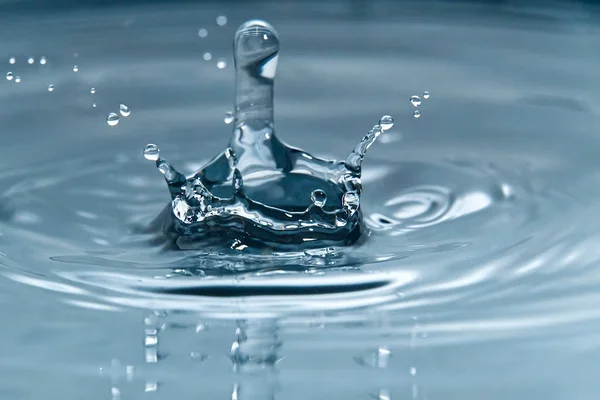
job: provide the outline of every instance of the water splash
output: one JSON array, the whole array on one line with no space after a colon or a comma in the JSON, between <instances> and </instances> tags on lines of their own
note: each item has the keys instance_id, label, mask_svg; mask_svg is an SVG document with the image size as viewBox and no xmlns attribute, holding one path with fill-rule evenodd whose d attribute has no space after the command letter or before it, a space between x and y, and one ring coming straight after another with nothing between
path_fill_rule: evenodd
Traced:
<instances>
[{"instance_id":1,"label":"water splash","mask_svg":"<svg viewBox=\"0 0 600 400\"><path fill-rule=\"evenodd\" d=\"M149 143L144 150L144 158L155 162L166 181L171 194L171 202L158 220L165 233L176 241L180 248L190 248L215 236L233 239L236 249L245 249L249 243L281 246L302 244L323 246L327 243L345 245L355 242L361 236L362 218L360 206L362 162L368 149L383 132L393 127L394 119L386 114L365 136L344 161L338 162L320 159L301 150L290 147L281 142L275 134L273 112L273 89L279 53L279 39L273 27L264 21L254 20L245 23L237 30L234 41L234 57L236 72L236 93L234 114L225 116L226 122L233 122L233 135L227 148L191 177L187 178L161 157L157 146Z\"/></svg>"}]
</instances>

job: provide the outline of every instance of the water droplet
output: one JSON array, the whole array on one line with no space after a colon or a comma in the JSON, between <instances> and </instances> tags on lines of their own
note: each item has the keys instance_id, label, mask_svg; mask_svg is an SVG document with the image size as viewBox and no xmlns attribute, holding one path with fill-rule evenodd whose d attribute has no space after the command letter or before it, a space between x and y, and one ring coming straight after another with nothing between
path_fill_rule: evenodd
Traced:
<instances>
[{"instance_id":1,"label":"water droplet","mask_svg":"<svg viewBox=\"0 0 600 400\"><path fill-rule=\"evenodd\" d=\"M428 99L430 97L430 93L428 91L424 91L423 96L422 94L423 98L424 99Z\"/></svg>"},{"instance_id":2,"label":"water droplet","mask_svg":"<svg viewBox=\"0 0 600 400\"><path fill-rule=\"evenodd\" d=\"M121 396L120 390L118 388L114 387L111 388L112 399L115 400L120 400Z\"/></svg>"},{"instance_id":3,"label":"water droplet","mask_svg":"<svg viewBox=\"0 0 600 400\"><path fill-rule=\"evenodd\" d=\"M91 94L95 94L96 92L96 90L93 86L90 91Z\"/></svg>"},{"instance_id":4,"label":"water droplet","mask_svg":"<svg viewBox=\"0 0 600 400\"><path fill-rule=\"evenodd\" d=\"M384 115L384 117L383 115L379 121L379 124L383 130L384 131L386 131L392 128L394 124L394 118L388 115Z\"/></svg>"},{"instance_id":5,"label":"water droplet","mask_svg":"<svg viewBox=\"0 0 600 400\"><path fill-rule=\"evenodd\" d=\"M203 28L198 30L198 36L201 38L206 38L208 34L208 31L205 29Z\"/></svg>"},{"instance_id":6,"label":"water droplet","mask_svg":"<svg viewBox=\"0 0 600 400\"><path fill-rule=\"evenodd\" d=\"M209 52L207 52L203 54L203 59L206 61L208 61L212 59L212 54Z\"/></svg>"},{"instance_id":7,"label":"water droplet","mask_svg":"<svg viewBox=\"0 0 600 400\"><path fill-rule=\"evenodd\" d=\"M218 16L216 20L217 24L220 26L225 26L227 23L227 17L225 16Z\"/></svg>"},{"instance_id":8,"label":"water droplet","mask_svg":"<svg viewBox=\"0 0 600 400\"><path fill-rule=\"evenodd\" d=\"M9 63L11 64L15 64L16 62L16 61L15 57L10 57L9 59Z\"/></svg>"},{"instance_id":9,"label":"water droplet","mask_svg":"<svg viewBox=\"0 0 600 400\"><path fill-rule=\"evenodd\" d=\"M413 117L416 118L420 118L421 114L420 110L415 110L413 113Z\"/></svg>"},{"instance_id":10,"label":"water droplet","mask_svg":"<svg viewBox=\"0 0 600 400\"><path fill-rule=\"evenodd\" d=\"M229 123L233 122L234 118L233 112L229 111L227 113L226 111L224 118L224 122L227 124L231 124Z\"/></svg>"},{"instance_id":11,"label":"water droplet","mask_svg":"<svg viewBox=\"0 0 600 400\"><path fill-rule=\"evenodd\" d=\"M16 83L20 83L21 81L21 80L20 76L16 76L14 80L15 80Z\"/></svg>"},{"instance_id":12,"label":"water droplet","mask_svg":"<svg viewBox=\"0 0 600 400\"><path fill-rule=\"evenodd\" d=\"M79 69L77 65L74 65L73 67L73 71L76 72L78 72Z\"/></svg>"},{"instance_id":13,"label":"water droplet","mask_svg":"<svg viewBox=\"0 0 600 400\"><path fill-rule=\"evenodd\" d=\"M159 159L159 155L160 151L157 145L153 144L147 144L145 148L144 149L143 154L146 159L150 161L156 161Z\"/></svg>"},{"instance_id":14,"label":"water droplet","mask_svg":"<svg viewBox=\"0 0 600 400\"><path fill-rule=\"evenodd\" d=\"M92 104L92 107L96 108L97 106L95 102Z\"/></svg>"},{"instance_id":15,"label":"water droplet","mask_svg":"<svg viewBox=\"0 0 600 400\"><path fill-rule=\"evenodd\" d=\"M419 96L413 95L410 99L411 104L416 107L420 106L422 102L421 98Z\"/></svg>"},{"instance_id":16,"label":"water droplet","mask_svg":"<svg viewBox=\"0 0 600 400\"><path fill-rule=\"evenodd\" d=\"M417 372L416 368L415 367L411 367L410 370L410 374L413 376L415 376Z\"/></svg>"},{"instance_id":17,"label":"water droplet","mask_svg":"<svg viewBox=\"0 0 600 400\"><path fill-rule=\"evenodd\" d=\"M13 77L13 73L12 72L8 72L6 75L6 79L10 81L12 81L14 76Z\"/></svg>"},{"instance_id":18,"label":"water droplet","mask_svg":"<svg viewBox=\"0 0 600 400\"><path fill-rule=\"evenodd\" d=\"M311 192L311 200L315 206L319 207L321 208L325 206L327 200L327 196L325 192L320 189L318 189Z\"/></svg>"},{"instance_id":19,"label":"water droplet","mask_svg":"<svg viewBox=\"0 0 600 400\"><path fill-rule=\"evenodd\" d=\"M130 109L124 104L120 104L119 109L120 114L125 117L128 117L131 113Z\"/></svg>"},{"instance_id":20,"label":"water droplet","mask_svg":"<svg viewBox=\"0 0 600 400\"><path fill-rule=\"evenodd\" d=\"M42 65L45 65L47 62L47 60L45 56L42 56L40 59L39 63Z\"/></svg>"},{"instance_id":21,"label":"water droplet","mask_svg":"<svg viewBox=\"0 0 600 400\"><path fill-rule=\"evenodd\" d=\"M107 122L109 126L116 126L119 122L119 118L118 114L114 113L110 113L107 118Z\"/></svg>"},{"instance_id":22,"label":"water droplet","mask_svg":"<svg viewBox=\"0 0 600 400\"><path fill-rule=\"evenodd\" d=\"M35 60L33 57L29 57L28 60L28 64L34 64Z\"/></svg>"},{"instance_id":23,"label":"water droplet","mask_svg":"<svg viewBox=\"0 0 600 400\"><path fill-rule=\"evenodd\" d=\"M217 63L217 68L222 69L224 69L226 66L227 65L225 60L223 59L219 59L219 61Z\"/></svg>"},{"instance_id":24,"label":"water droplet","mask_svg":"<svg viewBox=\"0 0 600 400\"><path fill-rule=\"evenodd\" d=\"M51 83L48 87L48 91L50 92L54 91L54 85L52 84Z\"/></svg>"}]
</instances>

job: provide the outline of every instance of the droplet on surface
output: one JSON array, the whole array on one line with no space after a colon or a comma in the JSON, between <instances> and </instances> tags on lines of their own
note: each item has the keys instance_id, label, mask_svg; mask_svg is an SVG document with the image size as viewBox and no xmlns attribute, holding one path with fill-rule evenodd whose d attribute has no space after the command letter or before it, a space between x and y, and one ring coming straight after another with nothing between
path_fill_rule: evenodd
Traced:
<instances>
[{"instance_id":1,"label":"droplet on surface","mask_svg":"<svg viewBox=\"0 0 600 400\"><path fill-rule=\"evenodd\" d=\"M159 159L160 151L157 145L153 144L147 144L145 148L144 149L143 154L146 159L150 161L156 161Z\"/></svg>"},{"instance_id":2,"label":"droplet on surface","mask_svg":"<svg viewBox=\"0 0 600 400\"><path fill-rule=\"evenodd\" d=\"M203 28L198 30L198 36L201 38L206 38L208 34L208 30Z\"/></svg>"},{"instance_id":3,"label":"droplet on surface","mask_svg":"<svg viewBox=\"0 0 600 400\"><path fill-rule=\"evenodd\" d=\"M93 86L90 91L91 94L95 94L96 92L96 90Z\"/></svg>"},{"instance_id":4,"label":"droplet on surface","mask_svg":"<svg viewBox=\"0 0 600 400\"><path fill-rule=\"evenodd\" d=\"M227 65L225 60L223 59L219 59L219 61L217 63L217 68L222 69L224 69L226 66Z\"/></svg>"},{"instance_id":5,"label":"droplet on surface","mask_svg":"<svg viewBox=\"0 0 600 400\"><path fill-rule=\"evenodd\" d=\"M12 81L14 77L13 73L12 72L8 72L6 75L6 79L10 81Z\"/></svg>"},{"instance_id":6,"label":"droplet on surface","mask_svg":"<svg viewBox=\"0 0 600 400\"><path fill-rule=\"evenodd\" d=\"M16 76L14 79L16 83L20 83L21 81L21 80L20 76Z\"/></svg>"},{"instance_id":7,"label":"droplet on surface","mask_svg":"<svg viewBox=\"0 0 600 400\"><path fill-rule=\"evenodd\" d=\"M416 109L413 113L413 117L416 118L420 118L421 114L421 111L417 110Z\"/></svg>"},{"instance_id":8,"label":"droplet on surface","mask_svg":"<svg viewBox=\"0 0 600 400\"><path fill-rule=\"evenodd\" d=\"M206 61L210 61L212 58L212 54L209 52L207 52L203 54L203 59Z\"/></svg>"},{"instance_id":9,"label":"droplet on surface","mask_svg":"<svg viewBox=\"0 0 600 400\"><path fill-rule=\"evenodd\" d=\"M40 59L39 63L42 65L45 65L47 62L47 60L45 56L42 56Z\"/></svg>"},{"instance_id":10,"label":"droplet on surface","mask_svg":"<svg viewBox=\"0 0 600 400\"><path fill-rule=\"evenodd\" d=\"M229 111L227 113L226 111L224 118L224 122L227 124L231 124L229 123L233 122L234 118L233 112Z\"/></svg>"},{"instance_id":11,"label":"droplet on surface","mask_svg":"<svg viewBox=\"0 0 600 400\"><path fill-rule=\"evenodd\" d=\"M9 63L11 64L15 64L16 62L16 61L15 57L10 57L9 59Z\"/></svg>"},{"instance_id":12,"label":"droplet on surface","mask_svg":"<svg viewBox=\"0 0 600 400\"><path fill-rule=\"evenodd\" d=\"M379 121L379 124L384 132L392 128L394 124L394 118L388 115L383 115Z\"/></svg>"},{"instance_id":13,"label":"droplet on surface","mask_svg":"<svg viewBox=\"0 0 600 400\"><path fill-rule=\"evenodd\" d=\"M107 118L107 122L109 126L116 126L119 122L119 118L118 114L114 113L110 113Z\"/></svg>"},{"instance_id":14,"label":"droplet on surface","mask_svg":"<svg viewBox=\"0 0 600 400\"><path fill-rule=\"evenodd\" d=\"M217 24L220 26L225 26L227 23L227 17L225 16L218 16L216 20Z\"/></svg>"},{"instance_id":15,"label":"droplet on surface","mask_svg":"<svg viewBox=\"0 0 600 400\"><path fill-rule=\"evenodd\" d=\"M130 109L124 104L120 104L119 109L120 114L125 117L128 117L131 113Z\"/></svg>"},{"instance_id":16,"label":"droplet on surface","mask_svg":"<svg viewBox=\"0 0 600 400\"><path fill-rule=\"evenodd\" d=\"M420 106L422 102L421 98L419 96L413 95L410 99L411 104L416 107Z\"/></svg>"},{"instance_id":17,"label":"droplet on surface","mask_svg":"<svg viewBox=\"0 0 600 400\"><path fill-rule=\"evenodd\" d=\"M54 85L52 84L51 83L48 87L48 91L51 92L54 90Z\"/></svg>"},{"instance_id":18,"label":"droplet on surface","mask_svg":"<svg viewBox=\"0 0 600 400\"><path fill-rule=\"evenodd\" d=\"M423 95L423 99L428 99L430 97L430 93L428 91L424 91Z\"/></svg>"},{"instance_id":19,"label":"droplet on surface","mask_svg":"<svg viewBox=\"0 0 600 400\"><path fill-rule=\"evenodd\" d=\"M317 189L311 192L311 200L315 206L319 207L321 208L325 206L327 200L327 196L325 192L321 189Z\"/></svg>"},{"instance_id":20,"label":"droplet on surface","mask_svg":"<svg viewBox=\"0 0 600 400\"><path fill-rule=\"evenodd\" d=\"M29 57L28 60L28 64L34 64L35 60L33 57Z\"/></svg>"}]
</instances>

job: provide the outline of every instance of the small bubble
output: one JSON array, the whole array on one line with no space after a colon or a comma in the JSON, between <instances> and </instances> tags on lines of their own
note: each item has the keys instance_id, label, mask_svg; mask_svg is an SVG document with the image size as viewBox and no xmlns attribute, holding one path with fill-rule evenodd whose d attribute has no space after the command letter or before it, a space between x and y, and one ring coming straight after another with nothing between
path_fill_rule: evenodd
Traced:
<instances>
[{"instance_id":1,"label":"small bubble","mask_svg":"<svg viewBox=\"0 0 600 400\"><path fill-rule=\"evenodd\" d=\"M33 57L29 57L28 60L28 64L34 64L35 60Z\"/></svg>"},{"instance_id":2,"label":"small bubble","mask_svg":"<svg viewBox=\"0 0 600 400\"><path fill-rule=\"evenodd\" d=\"M159 159L159 155L160 151L157 145L153 144L147 144L144 149L143 154L146 159L150 161L156 161Z\"/></svg>"},{"instance_id":3,"label":"small bubble","mask_svg":"<svg viewBox=\"0 0 600 400\"><path fill-rule=\"evenodd\" d=\"M413 95L410 99L411 104L416 107L420 106L422 102L421 98L419 96Z\"/></svg>"},{"instance_id":4,"label":"small bubble","mask_svg":"<svg viewBox=\"0 0 600 400\"><path fill-rule=\"evenodd\" d=\"M42 56L40 59L39 63L42 65L45 65L47 62L47 60L45 56Z\"/></svg>"},{"instance_id":5,"label":"small bubble","mask_svg":"<svg viewBox=\"0 0 600 400\"><path fill-rule=\"evenodd\" d=\"M78 72L79 69L77 65L74 65L73 67L73 71L76 72Z\"/></svg>"},{"instance_id":6,"label":"small bubble","mask_svg":"<svg viewBox=\"0 0 600 400\"><path fill-rule=\"evenodd\" d=\"M14 76L12 72L8 72L6 75L6 79L10 81L12 81Z\"/></svg>"},{"instance_id":7,"label":"small bubble","mask_svg":"<svg viewBox=\"0 0 600 400\"><path fill-rule=\"evenodd\" d=\"M422 94L423 99L428 99L430 97L430 93L428 91L424 91L423 96Z\"/></svg>"},{"instance_id":8,"label":"small bubble","mask_svg":"<svg viewBox=\"0 0 600 400\"><path fill-rule=\"evenodd\" d=\"M206 61L210 61L212 58L212 54L209 52L207 52L203 54L203 59Z\"/></svg>"},{"instance_id":9,"label":"small bubble","mask_svg":"<svg viewBox=\"0 0 600 400\"><path fill-rule=\"evenodd\" d=\"M327 196L325 192L321 189L317 189L311 192L311 200L315 206L321 208L325 206L327 200Z\"/></svg>"},{"instance_id":10,"label":"small bubble","mask_svg":"<svg viewBox=\"0 0 600 400\"><path fill-rule=\"evenodd\" d=\"M203 28L198 30L198 36L201 38L206 38L208 34L208 31L205 29Z\"/></svg>"},{"instance_id":11,"label":"small bubble","mask_svg":"<svg viewBox=\"0 0 600 400\"><path fill-rule=\"evenodd\" d=\"M217 68L222 69L224 69L226 66L227 65L225 60L223 59L219 59L219 61L217 63Z\"/></svg>"},{"instance_id":12,"label":"small bubble","mask_svg":"<svg viewBox=\"0 0 600 400\"><path fill-rule=\"evenodd\" d=\"M119 109L120 114L125 117L128 117L131 113L130 109L124 104L120 104Z\"/></svg>"},{"instance_id":13,"label":"small bubble","mask_svg":"<svg viewBox=\"0 0 600 400\"><path fill-rule=\"evenodd\" d=\"M96 90L93 86L90 91L91 94L95 94L96 92Z\"/></svg>"},{"instance_id":14,"label":"small bubble","mask_svg":"<svg viewBox=\"0 0 600 400\"><path fill-rule=\"evenodd\" d=\"M110 113L107 118L107 122L109 126L116 126L119 122L119 118L118 114L114 113Z\"/></svg>"},{"instance_id":15,"label":"small bubble","mask_svg":"<svg viewBox=\"0 0 600 400\"><path fill-rule=\"evenodd\" d=\"M11 64L15 64L16 62L16 61L15 57L10 57L9 59L9 63Z\"/></svg>"},{"instance_id":16,"label":"small bubble","mask_svg":"<svg viewBox=\"0 0 600 400\"><path fill-rule=\"evenodd\" d=\"M225 26L227 23L227 17L225 16L218 16L216 20L217 24L220 26Z\"/></svg>"},{"instance_id":17,"label":"small bubble","mask_svg":"<svg viewBox=\"0 0 600 400\"><path fill-rule=\"evenodd\" d=\"M48 91L50 92L54 91L54 85L52 84L51 83L48 87Z\"/></svg>"},{"instance_id":18,"label":"small bubble","mask_svg":"<svg viewBox=\"0 0 600 400\"><path fill-rule=\"evenodd\" d=\"M227 113L226 111L224 118L224 122L227 124L231 124L229 123L233 122L234 118L233 112L229 111Z\"/></svg>"},{"instance_id":19,"label":"small bubble","mask_svg":"<svg viewBox=\"0 0 600 400\"><path fill-rule=\"evenodd\" d=\"M384 117L383 115L379 121L379 124L383 130L384 131L386 131L392 128L394 124L394 118L388 115L384 115Z\"/></svg>"},{"instance_id":20,"label":"small bubble","mask_svg":"<svg viewBox=\"0 0 600 400\"><path fill-rule=\"evenodd\" d=\"M20 76L16 76L15 78L15 82L18 83L22 82L21 81L21 80Z\"/></svg>"},{"instance_id":21,"label":"small bubble","mask_svg":"<svg viewBox=\"0 0 600 400\"><path fill-rule=\"evenodd\" d=\"M421 114L422 113L418 110L415 110L413 113L413 117L416 118L420 118Z\"/></svg>"}]
</instances>

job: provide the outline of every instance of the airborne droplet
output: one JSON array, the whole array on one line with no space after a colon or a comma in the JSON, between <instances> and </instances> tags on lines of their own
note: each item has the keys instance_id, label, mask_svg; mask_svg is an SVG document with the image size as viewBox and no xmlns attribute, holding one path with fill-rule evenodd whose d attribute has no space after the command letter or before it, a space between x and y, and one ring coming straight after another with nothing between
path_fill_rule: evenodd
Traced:
<instances>
[{"instance_id":1,"label":"airborne droplet","mask_svg":"<svg viewBox=\"0 0 600 400\"><path fill-rule=\"evenodd\" d=\"M411 104L416 107L420 106L422 102L421 98L419 96L413 95L410 99Z\"/></svg>"},{"instance_id":2,"label":"airborne droplet","mask_svg":"<svg viewBox=\"0 0 600 400\"><path fill-rule=\"evenodd\" d=\"M227 124L231 124L229 123L233 122L234 118L233 112L229 111L227 113L226 111L224 118L224 122Z\"/></svg>"},{"instance_id":3,"label":"airborne droplet","mask_svg":"<svg viewBox=\"0 0 600 400\"><path fill-rule=\"evenodd\" d=\"M394 118L388 115L384 115L379 121L379 124L384 132L392 128L394 124Z\"/></svg>"},{"instance_id":4,"label":"airborne droplet","mask_svg":"<svg viewBox=\"0 0 600 400\"><path fill-rule=\"evenodd\" d=\"M430 93L428 91L424 91L423 95L423 99L428 99L430 97Z\"/></svg>"},{"instance_id":5,"label":"airborne droplet","mask_svg":"<svg viewBox=\"0 0 600 400\"><path fill-rule=\"evenodd\" d=\"M206 38L208 34L208 31L205 29L203 28L198 30L198 36L201 38Z\"/></svg>"},{"instance_id":6,"label":"airborne droplet","mask_svg":"<svg viewBox=\"0 0 600 400\"><path fill-rule=\"evenodd\" d=\"M120 104L119 109L120 114L125 117L128 117L131 113L130 109L124 104Z\"/></svg>"},{"instance_id":7,"label":"airborne droplet","mask_svg":"<svg viewBox=\"0 0 600 400\"><path fill-rule=\"evenodd\" d=\"M417 110L416 109L413 113L413 117L416 118L420 118L421 114L421 111Z\"/></svg>"},{"instance_id":8,"label":"airborne droplet","mask_svg":"<svg viewBox=\"0 0 600 400\"><path fill-rule=\"evenodd\" d=\"M90 91L91 94L95 94L96 92L96 90L93 86Z\"/></svg>"},{"instance_id":9,"label":"airborne droplet","mask_svg":"<svg viewBox=\"0 0 600 400\"><path fill-rule=\"evenodd\" d=\"M118 114L114 113L110 113L107 118L107 122L109 126L116 126L119 122L119 118Z\"/></svg>"},{"instance_id":10,"label":"airborne droplet","mask_svg":"<svg viewBox=\"0 0 600 400\"><path fill-rule=\"evenodd\" d=\"M21 80L20 76L15 76L15 79L14 79L16 83L20 83L21 81Z\"/></svg>"},{"instance_id":11,"label":"airborne droplet","mask_svg":"<svg viewBox=\"0 0 600 400\"><path fill-rule=\"evenodd\" d=\"M212 54L209 52L207 52L203 54L203 59L206 61L210 61L212 58Z\"/></svg>"},{"instance_id":12,"label":"airborne droplet","mask_svg":"<svg viewBox=\"0 0 600 400\"><path fill-rule=\"evenodd\" d=\"M157 161L159 158L160 151L157 145L153 144L148 144L144 149L143 154L146 159L150 161Z\"/></svg>"},{"instance_id":13,"label":"airborne droplet","mask_svg":"<svg viewBox=\"0 0 600 400\"><path fill-rule=\"evenodd\" d=\"M15 64L16 62L16 61L15 57L10 57L9 59L9 63L11 64Z\"/></svg>"},{"instance_id":14,"label":"airborne droplet","mask_svg":"<svg viewBox=\"0 0 600 400\"><path fill-rule=\"evenodd\" d=\"M224 69L226 66L227 65L225 60L223 59L219 59L219 61L217 63L217 68L222 69Z\"/></svg>"},{"instance_id":15,"label":"airborne droplet","mask_svg":"<svg viewBox=\"0 0 600 400\"><path fill-rule=\"evenodd\" d=\"M42 65L45 65L47 62L47 60L45 56L42 56L40 59L39 63Z\"/></svg>"},{"instance_id":16,"label":"airborne droplet","mask_svg":"<svg viewBox=\"0 0 600 400\"><path fill-rule=\"evenodd\" d=\"M54 85L52 84L51 83L48 87L48 91L50 92L54 91Z\"/></svg>"},{"instance_id":17,"label":"airborne droplet","mask_svg":"<svg viewBox=\"0 0 600 400\"><path fill-rule=\"evenodd\" d=\"M218 16L216 20L217 24L220 26L225 26L227 23L227 17L225 16Z\"/></svg>"},{"instance_id":18,"label":"airborne droplet","mask_svg":"<svg viewBox=\"0 0 600 400\"><path fill-rule=\"evenodd\" d=\"M6 79L10 81L12 81L14 77L13 73L12 72L8 72L6 75Z\"/></svg>"},{"instance_id":19,"label":"airborne droplet","mask_svg":"<svg viewBox=\"0 0 600 400\"><path fill-rule=\"evenodd\" d=\"M76 72L78 72L79 69L77 65L74 65L73 67L73 71Z\"/></svg>"},{"instance_id":20,"label":"airborne droplet","mask_svg":"<svg viewBox=\"0 0 600 400\"><path fill-rule=\"evenodd\" d=\"M28 64L34 64L35 60L33 57L29 57L28 60Z\"/></svg>"}]
</instances>

